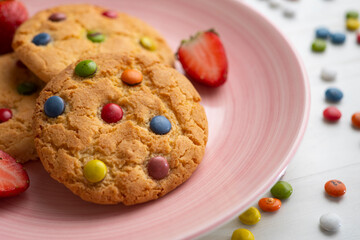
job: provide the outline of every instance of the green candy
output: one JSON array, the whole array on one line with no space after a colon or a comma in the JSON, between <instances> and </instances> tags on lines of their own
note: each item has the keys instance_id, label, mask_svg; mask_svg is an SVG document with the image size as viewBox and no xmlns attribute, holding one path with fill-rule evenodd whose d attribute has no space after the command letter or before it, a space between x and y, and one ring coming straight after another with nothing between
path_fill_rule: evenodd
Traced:
<instances>
[{"instance_id":1,"label":"green candy","mask_svg":"<svg viewBox=\"0 0 360 240\"><path fill-rule=\"evenodd\" d=\"M276 198L281 199L285 199L289 198L293 191L293 190L292 186L288 183L284 181L278 181L271 189L271 194Z\"/></svg>"},{"instance_id":2,"label":"green candy","mask_svg":"<svg viewBox=\"0 0 360 240\"><path fill-rule=\"evenodd\" d=\"M144 48L150 51L152 51L156 50L157 47L156 46L154 41L150 38L146 36L140 38L140 45Z\"/></svg>"},{"instance_id":3,"label":"green candy","mask_svg":"<svg viewBox=\"0 0 360 240\"><path fill-rule=\"evenodd\" d=\"M88 31L87 36L88 39L93 42L99 43L105 41L105 37L102 33L95 31Z\"/></svg>"},{"instance_id":4,"label":"green candy","mask_svg":"<svg viewBox=\"0 0 360 240\"><path fill-rule=\"evenodd\" d=\"M351 19L349 18L354 19L358 19L359 15L359 13L355 11L350 11L346 13L346 19Z\"/></svg>"},{"instance_id":5,"label":"green candy","mask_svg":"<svg viewBox=\"0 0 360 240\"><path fill-rule=\"evenodd\" d=\"M324 40L320 39L316 39L312 44L312 50L315 52L321 52L325 51L326 47L326 42Z\"/></svg>"},{"instance_id":6,"label":"green candy","mask_svg":"<svg viewBox=\"0 0 360 240\"><path fill-rule=\"evenodd\" d=\"M91 60L85 60L78 63L75 68L75 72L78 76L83 77L90 77L95 74L97 70L97 66L95 62Z\"/></svg>"},{"instance_id":7,"label":"green candy","mask_svg":"<svg viewBox=\"0 0 360 240\"><path fill-rule=\"evenodd\" d=\"M37 90L37 85L31 82L24 82L17 86L17 90L19 94L24 95L30 95L36 92Z\"/></svg>"}]
</instances>

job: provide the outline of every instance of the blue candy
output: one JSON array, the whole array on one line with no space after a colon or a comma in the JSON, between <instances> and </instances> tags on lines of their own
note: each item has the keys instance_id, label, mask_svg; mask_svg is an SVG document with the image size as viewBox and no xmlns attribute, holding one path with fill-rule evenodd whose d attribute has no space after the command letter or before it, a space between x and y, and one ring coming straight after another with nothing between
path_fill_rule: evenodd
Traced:
<instances>
[{"instance_id":1,"label":"blue candy","mask_svg":"<svg viewBox=\"0 0 360 240\"><path fill-rule=\"evenodd\" d=\"M156 134L158 134L162 135L168 133L171 129L171 124L169 120L165 117L160 115L159 116L155 116L150 122L150 127L152 131Z\"/></svg>"},{"instance_id":2,"label":"blue candy","mask_svg":"<svg viewBox=\"0 0 360 240\"><path fill-rule=\"evenodd\" d=\"M52 40L50 35L47 33L41 33L35 36L34 37L32 41L32 43L33 43L38 46L44 46L46 45Z\"/></svg>"},{"instance_id":3,"label":"blue candy","mask_svg":"<svg viewBox=\"0 0 360 240\"><path fill-rule=\"evenodd\" d=\"M330 88L326 90L325 95L325 96L328 101L334 102L338 102L343 98L343 94L342 91L336 88Z\"/></svg>"},{"instance_id":4,"label":"blue candy","mask_svg":"<svg viewBox=\"0 0 360 240\"><path fill-rule=\"evenodd\" d=\"M44 106L44 111L47 116L53 118L57 117L63 113L65 109L65 103L63 99L61 97L57 96L53 96L49 98L48 98L45 103Z\"/></svg>"},{"instance_id":5,"label":"blue candy","mask_svg":"<svg viewBox=\"0 0 360 240\"><path fill-rule=\"evenodd\" d=\"M330 36L332 43L337 44L342 44L344 43L346 39L346 35L342 33L333 33L335 34L330 34Z\"/></svg>"},{"instance_id":6,"label":"blue candy","mask_svg":"<svg viewBox=\"0 0 360 240\"><path fill-rule=\"evenodd\" d=\"M330 33L328 29L326 28L317 28L315 34L316 32L316 38L325 39L327 39L330 35Z\"/></svg>"}]
</instances>

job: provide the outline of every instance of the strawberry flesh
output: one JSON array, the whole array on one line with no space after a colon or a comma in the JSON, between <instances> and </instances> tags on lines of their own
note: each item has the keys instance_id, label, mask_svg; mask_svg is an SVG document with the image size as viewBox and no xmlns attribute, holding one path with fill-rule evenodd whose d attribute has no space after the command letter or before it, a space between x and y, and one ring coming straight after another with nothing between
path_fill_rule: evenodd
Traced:
<instances>
[{"instance_id":1,"label":"strawberry flesh","mask_svg":"<svg viewBox=\"0 0 360 240\"><path fill-rule=\"evenodd\" d=\"M228 67L228 63L224 47L217 33L211 30L205 32L201 32L192 37L188 41L183 41L178 50L178 58L182 65L184 70L189 77L194 80L208 86L215 87L222 85L227 79Z\"/></svg>"},{"instance_id":2,"label":"strawberry flesh","mask_svg":"<svg viewBox=\"0 0 360 240\"><path fill-rule=\"evenodd\" d=\"M17 195L25 191L29 186L29 179L28 175L21 164L16 162L16 160L6 153L0 150L0 197L8 197Z\"/></svg>"}]
</instances>

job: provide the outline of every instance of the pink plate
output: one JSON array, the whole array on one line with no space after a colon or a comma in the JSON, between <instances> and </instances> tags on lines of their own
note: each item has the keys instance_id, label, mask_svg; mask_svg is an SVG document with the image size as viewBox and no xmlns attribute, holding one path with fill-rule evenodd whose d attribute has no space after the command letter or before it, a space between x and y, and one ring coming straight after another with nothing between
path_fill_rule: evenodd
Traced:
<instances>
[{"instance_id":1,"label":"pink plate","mask_svg":"<svg viewBox=\"0 0 360 240\"><path fill-rule=\"evenodd\" d=\"M116 206L102 206L84 202L60 184L50 178L39 162L26 164L31 180L31 188L19 197L0 199L0 239L7 239L153 239L188 239L198 236L231 219L253 202L273 184L284 170L294 154L305 130L309 112L309 87L305 70L299 58L282 34L263 17L242 3L231 0L156 0L110 1L103 0L101 4L136 16L149 22L163 34L175 52L181 40L198 31L214 28L218 31L225 45L229 60L229 75L228 82L220 88L212 89L196 85L203 99L202 103L205 107L209 122L209 140L205 156L202 163L192 177L184 184L161 199L148 203L132 207ZM24 0L32 15L38 10L64 3L72 3L76 0ZM100 1L88 0L88 2L99 3Z\"/></svg>"}]
</instances>

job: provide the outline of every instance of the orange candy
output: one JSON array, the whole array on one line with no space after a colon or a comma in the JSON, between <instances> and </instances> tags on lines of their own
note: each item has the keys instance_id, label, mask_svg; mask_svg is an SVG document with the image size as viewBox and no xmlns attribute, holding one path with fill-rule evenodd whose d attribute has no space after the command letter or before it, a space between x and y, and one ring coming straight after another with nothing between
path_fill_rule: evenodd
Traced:
<instances>
[{"instance_id":1,"label":"orange candy","mask_svg":"<svg viewBox=\"0 0 360 240\"><path fill-rule=\"evenodd\" d=\"M261 209L266 212L273 212L279 210L281 206L281 200L280 200L276 198L263 198L259 200L258 204Z\"/></svg>"},{"instance_id":2,"label":"orange candy","mask_svg":"<svg viewBox=\"0 0 360 240\"><path fill-rule=\"evenodd\" d=\"M326 193L333 197L339 197L345 194L346 192L346 188L345 184L338 180L331 180L327 182L326 181L325 188Z\"/></svg>"},{"instance_id":3,"label":"orange candy","mask_svg":"<svg viewBox=\"0 0 360 240\"><path fill-rule=\"evenodd\" d=\"M355 112L352 116L352 123L355 127L360 128L360 112L356 113Z\"/></svg>"},{"instance_id":4,"label":"orange candy","mask_svg":"<svg viewBox=\"0 0 360 240\"><path fill-rule=\"evenodd\" d=\"M143 76L141 72L135 69L127 69L122 73L121 78L122 81L129 85L135 85L141 83L143 79Z\"/></svg>"}]
</instances>

